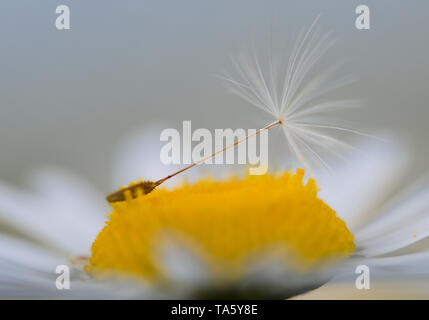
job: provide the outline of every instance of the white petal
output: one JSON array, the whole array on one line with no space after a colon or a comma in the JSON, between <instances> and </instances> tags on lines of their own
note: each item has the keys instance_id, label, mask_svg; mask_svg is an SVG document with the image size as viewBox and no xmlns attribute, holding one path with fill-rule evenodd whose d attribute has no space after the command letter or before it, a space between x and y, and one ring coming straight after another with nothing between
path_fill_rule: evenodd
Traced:
<instances>
[{"instance_id":1,"label":"white petal","mask_svg":"<svg viewBox=\"0 0 429 320\"><path fill-rule=\"evenodd\" d=\"M57 248L70 254L87 254L91 244L98 231L103 227L108 205L103 205L104 199L85 183L72 175L57 169L41 171L30 179L34 192L23 191L0 183L0 221L17 230L49 246Z\"/></svg>"},{"instance_id":2,"label":"white petal","mask_svg":"<svg viewBox=\"0 0 429 320\"><path fill-rule=\"evenodd\" d=\"M38 273L31 270L25 270L25 272L4 274L0 274L0 298L49 299L164 299L167 297L155 291L148 287L143 286L136 282L122 281L88 281L76 280L71 277L70 284L70 289L57 289L55 284L57 275L55 273L48 275ZM0 269L2 264L0 262Z\"/></svg>"},{"instance_id":3,"label":"white petal","mask_svg":"<svg viewBox=\"0 0 429 320\"><path fill-rule=\"evenodd\" d=\"M57 254L28 242L4 235L0 235L0 298L68 298L91 299L114 299L137 298L166 298L159 293L134 281L95 281L86 276L85 280L80 276L80 272L76 272L66 257ZM57 290L55 283L58 276L55 269L60 265L67 265L70 269L70 289Z\"/></svg>"},{"instance_id":4,"label":"white petal","mask_svg":"<svg viewBox=\"0 0 429 320\"><path fill-rule=\"evenodd\" d=\"M137 130L125 136L116 148L113 164L113 177L112 188L114 189L140 179L156 181L185 167L186 164L176 165L178 164L162 164L160 157L161 148L169 142L160 141L160 135L163 130L172 127L167 125L158 125L152 124L151 126ZM194 181L202 175L210 175L216 177L229 173L230 171L226 170L224 166L201 164L165 182L162 186L172 187L179 184L185 180ZM177 129L183 139L182 127ZM182 140L180 145L182 158L183 149ZM191 129L199 129L197 127Z\"/></svg>"},{"instance_id":5,"label":"white petal","mask_svg":"<svg viewBox=\"0 0 429 320\"><path fill-rule=\"evenodd\" d=\"M158 257L160 260L162 269L168 280L175 284L176 286L183 285L193 287L200 287L208 284L209 282L208 266L189 248L182 243L179 239L170 237L163 237L161 245L157 249Z\"/></svg>"},{"instance_id":6,"label":"white petal","mask_svg":"<svg viewBox=\"0 0 429 320\"><path fill-rule=\"evenodd\" d=\"M355 241L358 247L357 253L366 256L373 256L386 254L405 247L425 238L429 236L429 217L427 214L425 218L416 217L416 220L400 227L393 231L388 233L384 233L380 229L380 236L364 241L357 237Z\"/></svg>"},{"instance_id":7,"label":"white petal","mask_svg":"<svg viewBox=\"0 0 429 320\"><path fill-rule=\"evenodd\" d=\"M67 259L60 255L53 253L53 252L39 246L34 245L27 241L20 240L16 238L2 234L0 234L0 260L9 262L10 263L24 266L33 270L43 272L54 272L57 265L68 263ZM3 272L0 268L0 274Z\"/></svg>"},{"instance_id":8,"label":"white petal","mask_svg":"<svg viewBox=\"0 0 429 320\"><path fill-rule=\"evenodd\" d=\"M381 254L401 248L420 240L429 235L429 188L428 177L426 177L404 191L390 202L381 210L383 212L374 221L355 233L355 238L357 245L363 249L362 254Z\"/></svg>"},{"instance_id":9,"label":"white petal","mask_svg":"<svg viewBox=\"0 0 429 320\"><path fill-rule=\"evenodd\" d=\"M151 180L155 181L164 177L181 168L179 165L165 165L161 162L160 155L162 146L168 142L159 141L161 132L170 126L152 125L151 126L129 133L119 142L115 151L113 162L113 178L112 189L118 188L118 187L140 179L145 180ZM168 185L175 181L170 180L164 185Z\"/></svg>"},{"instance_id":10,"label":"white petal","mask_svg":"<svg viewBox=\"0 0 429 320\"><path fill-rule=\"evenodd\" d=\"M365 214L371 214L373 210L378 204L382 203L394 186L397 185L408 162L405 152L401 145L396 145L392 143L375 142L359 147L359 155L349 161L331 165L334 170L334 174L319 173L315 172L315 176L320 187L319 197L327 202L337 213L339 217L345 220L352 233L365 219Z\"/></svg>"}]
</instances>

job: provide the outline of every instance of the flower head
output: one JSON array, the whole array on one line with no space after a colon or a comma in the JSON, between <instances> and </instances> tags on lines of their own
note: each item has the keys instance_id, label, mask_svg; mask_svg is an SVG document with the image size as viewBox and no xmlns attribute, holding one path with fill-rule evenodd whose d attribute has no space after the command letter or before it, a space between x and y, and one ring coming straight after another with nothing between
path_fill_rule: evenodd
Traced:
<instances>
[{"instance_id":1,"label":"flower head","mask_svg":"<svg viewBox=\"0 0 429 320\"><path fill-rule=\"evenodd\" d=\"M384 298L388 297L415 298L428 297L427 283L429 266L429 252L423 242L428 236L428 214L429 185L427 180L408 190L403 180L408 168L403 148L393 148L379 144L360 146L365 152L347 162L333 163L336 169L335 181L327 174L316 179L321 190L312 198L316 191L313 182L302 183L300 175L249 177L240 184L238 180L220 183L206 181L177 189L171 193L161 189L147 195L153 206L156 200L169 194L169 200L175 194L212 186L218 199L226 185L235 185L245 193L245 201L240 205L248 211L236 212L235 225L221 221L210 230L204 211L192 213L206 218L205 231L214 230L232 244L242 238L249 229L246 223L257 225L261 230L253 229L255 234L275 237L266 232L266 227L274 213L267 206L255 221L250 218L256 196L272 200L270 192L286 193L278 185L304 192L300 202L291 195L277 206L297 210L291 204L318 203L323 209L322 217L329 216L340 225L337 216L344 220L356 246L352 256L337 265L344 255L319 255L321 261L325 261L326 269L316 263L300 262L300 250L294 249L285 241L271 251L265 247L263 256L259 255L250 261L242 272L231 272L227 279L215 279L214 275L225 275L226 260L212 259L211 251L198 249L198 239L190 241L179 232L169 232L153 257L162 277L168 281L156 281L161 278L146 278L135 272L131 278L113 276L127 272L90 266L91 277L78 266L73 264L69 258L88 254L92 241L103 226L105 209L102 194L94 193L82 177L49 170L33 181L29 189L21 190L0 182L0 222L15 234L0 233L0 297L7 298L149 298L184 298L192 296L209 297L215 293L217 297L270 297L287 298L327 283L303 298L315 296L322 298ZM136 212L122 210L130 206L144 205L143 197L131 201L114 203L114 211L107 225L126 220L127 215L136 219L136 223L128 221L130 236L123 229L117 234L116 243L111 243L106 247L115 251L110 257L116 257L118 265L122 259L133 260L136 265L141 257L141 244L134 230L139 229L144 233L145 228L136 224L144 218ZM314 211L293 222L304 236L299 241L319 239L334 244L338 243L321 236L328 233L319 212ZM355 290L356 275L355 267L363 263L371 268L371 290ZM57 275L55 271L58 265L69 265L71 279L70 290L57 290L55 286ZM130 168L128 154L148 149L139 144L125 152L121 149L125 165L118 173ZM259 192L250 192L251 181L259 181L261 188ZM402 196L391 198L394 190L402 190ZM336 216L318 197L336 211ZM347 235L347 230L339 228L339 234ZM414 254L404 250L413 245ZM156 210L147 214L148 223L153 214ZM176 204L169 203L173 207L182 202L176 198ZM207 200L219 208L220 203ZM268 189L267 182L277 187ZM113 227L109 230L114 241ZM24 234L24 238L17 238L18 233ZM157 172L154 176L162 176L163 172ZM108 280L102 276L113 275ZM146 162L149 157L140 157ZM150 162L141 166L147 168ZM182 217L192 215L183 213ZM309 232L311 226L315 232Z\"/></svg>"},{"instance_id":2,"label":"flower head","mask_svg":"<svg viewBox=\"0 0 429 320\"><path fill-rule=\"evenodd\" d=\"M217 291L230 291L238 295L242 286L248 281L249 271L268 254L276 254L277 268L303 275L348 257L354 250L353 237L343 221L336 216L335 211L317 197L317 188L314 180L303 183L303 170L298 170L296 174L286 173L279 175L249 176L242 180L236 178L221 182L202 180L192 185L186 185L170 191L163 189L133 199L131 195L127 201L112 203L113 211L107 224L97 237L92 247L92 255L87 270L96 277L121 273L135 276L154 286L177 287L176 279L169 274L168 269L179 267L172 265L166 267L162 252L169 249L172 244L180 243L186 250L205 266L206 275L204 280L192 288L194 294L204 294L216 295ZM251 289L262 294L272 293L272 285L262 282ZM292 282L287 277L276 281L283 283ZM278 292L279 296L288 293ZM249 294L248 290L240 294Z\"/></svg>"}]
</instances>

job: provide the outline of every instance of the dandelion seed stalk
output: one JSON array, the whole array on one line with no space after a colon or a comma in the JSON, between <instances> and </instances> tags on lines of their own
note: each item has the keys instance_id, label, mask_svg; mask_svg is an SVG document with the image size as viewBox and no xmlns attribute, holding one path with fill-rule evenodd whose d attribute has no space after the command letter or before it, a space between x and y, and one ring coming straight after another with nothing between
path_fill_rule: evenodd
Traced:
<instances>
[{"instance_id":1,"label":"dandelion seed stalk","mask_svg":"<svg viewBox=\"0 0 429 320\"><path fill-rule=\"evenodd\" d=\"M282 124L284 122L280 119L272 123L243 138L234 142L234 143L223 148L191 164L186 167L167 176L154 182L152 181L143 181L129 186L116 191L107 195L106 199L109 203L122 201L126 200L128 194L129 198L134 198L141 194L145 194L149 193L158 186L173 177L196 166L221 153L225 151L234 147L240 143L244 142L253 137L258 135L264 131L265 131Z\"/></svg>"},{"instance_id":2,"label":"dandelion seed stalk","mask_svg":"<svg viewBox=\"0 0 429 320\"><path fill-rule=\"evenodd\" d=\"M228 75L219 75L229 86L230 90L252 105L267 113L276 120L272 123L250 135L205 157L174 173L154 182L146 181L131 185L107 196L109 202L123 201L127 197L134 198L150 192L159 185L171 178L207 160L264 131L280 125L284 134L290 150L296 157L304 168L309 172L313 164L323 168L330 172L332 171L324 159L324 153L329 152L335 155L350 149L349 145L343 141L319 129L334 130L366 136L359 131L340 126L334 125L329 121L323 122L319 119L320 115L339 109L346 109L359 106L359 102L354 100L338 100L317 102L317 98L321 98L328 93L350 83L351 77L332 79L333 73L339 65L334 66L314 77L309 78L309 71L332 46L334 42L329 33L324 34L317 25L318 16L308 29L301 33L289 57L286 70L282 71L281 65L275 66L272 61L267 61L271 69L267 71L263 70L264 63L260 62L255 52L249 57L242 55L232 61L238 76ZM278 75L284 73L284 77L275 76L272 70L279 70Z\"/></svg>"}]
</instances>

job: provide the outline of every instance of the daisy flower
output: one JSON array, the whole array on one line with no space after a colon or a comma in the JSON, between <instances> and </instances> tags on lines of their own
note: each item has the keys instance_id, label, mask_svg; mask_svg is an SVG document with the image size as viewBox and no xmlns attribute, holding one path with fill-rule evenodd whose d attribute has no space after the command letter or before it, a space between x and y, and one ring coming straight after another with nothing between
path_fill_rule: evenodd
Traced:
<instances>
[{"instance_id":1,"label":"daisy flower","mask_svg":"<svg viewBox=\"0 0 429 320\"><path fill-rule=\"evenodd\" d=\"M402 191L406 196L402 201L391 197L392 187L401 185L400 173L405 171L401 150L379 144L363 147L364 153L345 164L336 163L336 181L320 176L320 196L313 179L303 183L301 170L296 174L256 176L219 182L207 180L169 190L161 189L144 196L113 204L113 210L104 228L102 221L106 219L102 196L81 179L58 170L39 173L32 183L34 192L1 185L0 211L2 224L8 226L8 234L2 232L0 246L0 295L6 298L140 298L265 297L285 298L306 292L334 278L354 271L357 264L368 264L374 277L383 275L393 284L400 274L428 276L429 250L408 254L397 251L420 241L427 236L428 183L414 191ZM55 285L57 265L70 266L71 282L69 290L58 290ZM366 223L359 225L359 216L369 212L373 213ZM140 143L131 154L145 150ZM350 182L350 188L344 188L344 181ZM129 163L128 155L123 161Z\"/></svg>"},{"instance_id":2,"label":"daisy flower","mask_svg":"<svg viewBox=\"0 0 429 320\"><path fill-rule=\"evenodd\" d=\"M269 83L257 59L251 64L243 60L235 65L244 82L226 78L242 97L272 115L277 121L263 129L281 126L291 149L307 168L313 161L327 168L335 168L335 175L327 180L315 171L321 191L313 178L304 179L304 169L260 176L233 177L219 181L202 179L170 189L145 190L142 184L133 185L115 194L110 215L107 219L96 192L76 179L64 174L44 174L35 188L36 194L3 186L0 199L0 218L9 228L0 245L0 295L7 297L25 297L184 298L288 298L307 292L352 269L356 263L371 265L372 272L390 276L405 272L427 276L428 250L406 255L399 251L428 237L428 190L426 183L400 201L383 209L380 205L385 204L394 178L404 169L398 163L402 154L382 143L368 149L357 159L341 165L332 160L328 163L316 149L337 151L347 146L342 141L316 130L324 128L358 133L346 128L303 119L319 113L354 104L346 101L312 104L313 99L345 81L328 84L326 73L305 82L307 73L329 46L328 38L321 35L314 23L303 35L291 57L281 90L277 95L275 69L271 68ZM56 290L56 269L59 264L72 269L70 289ZM362 219L363 213L373 213L373 219ZM139 167L153 168L151 163L140 162ZM18 239L16 233L25 236Z\"/></svg>"}]
</instances>

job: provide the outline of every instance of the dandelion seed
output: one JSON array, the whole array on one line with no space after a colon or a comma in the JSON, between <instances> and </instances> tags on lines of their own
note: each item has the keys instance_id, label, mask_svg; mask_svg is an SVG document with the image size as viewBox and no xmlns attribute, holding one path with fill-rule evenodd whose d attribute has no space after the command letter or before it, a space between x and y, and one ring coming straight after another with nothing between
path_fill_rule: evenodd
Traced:
<instances>
[{"instance_id":1,"label":"dandelion seed","mask_svg":"<svg viewBox=\"0 0 429 320\"><path fill-rule=\"evenodd\" d=\"M323 34L317 25L319 15L307 30L301 33L296 44L291 53L283 80L277 81L277 73L273 61L268 61L269 69L265 73L254 49L251 56L240 55L237 59L232 59L233 66L238 75L237 79L229 75L217 75L228 83L230 90L251 104L267 113L274 118L274 122L246 137L158 181L144 181L115 192L106 197L109 202L124 201L127 195L135 199L139 191L145 195L167 180L179 174L252 137L277 126L281 127L291 151L309 173L313 164L331 171L328 165L323 158L322 152L328 151L340 157L342 152L337 151L352 148L348 144L319 130L333 130L362 135L366 135L358 131L340 126L318 121L315 116L331 111L358 107L360 103L356 100L341 100L312 104L313 100L340 87L348 84L353 80L349 77L330 81L331 75L339 66L335 65L325 72L307 81L309 71L332 46L334 42L329 33Z\"/></svg>"}]
</instances>

